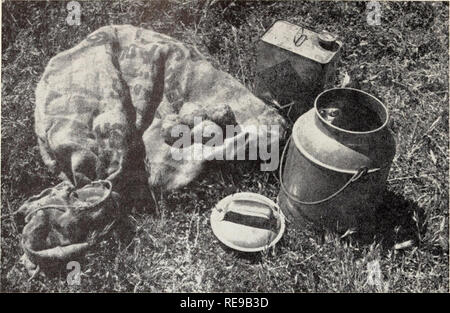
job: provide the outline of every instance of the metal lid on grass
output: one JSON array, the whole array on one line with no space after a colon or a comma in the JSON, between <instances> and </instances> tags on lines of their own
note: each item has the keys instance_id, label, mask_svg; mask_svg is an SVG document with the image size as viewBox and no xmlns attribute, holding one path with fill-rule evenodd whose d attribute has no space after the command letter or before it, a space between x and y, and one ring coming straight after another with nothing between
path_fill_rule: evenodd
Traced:
<instances>
[{"instance_id":1,"label":"metal lid on grass","mask_svg":"<svg viewBox=\"0 0 450 313\"><path fill-rule=\"evenodd\" d=\"M212 211L210 219L213 232L220 241L227 246L233 249L245 252L257 252L268 248L276 244L281 238L285 229L285 219L278 207L272 200L259 194L247 192L233 194L226 197L217 204Z\"/></svg>"}]
</instances>

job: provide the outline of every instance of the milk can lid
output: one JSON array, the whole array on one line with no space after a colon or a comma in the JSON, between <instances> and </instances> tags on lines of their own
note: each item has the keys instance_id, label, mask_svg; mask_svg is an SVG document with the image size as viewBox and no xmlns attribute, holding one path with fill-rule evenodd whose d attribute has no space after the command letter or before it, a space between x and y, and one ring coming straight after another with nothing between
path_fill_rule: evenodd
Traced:
<instances>
[{"instance_id":1,"label":"milk can lid","mask_svg":"<svg viewBox=\"0 0 450 313\"><path fill-rule=\"evenodd\" d=\"M233 249L245 252L257 252L268 248L276 244L281 238L285 229L285 219L279 208L273 201L266 197L259 194L247 192L243 192L230 195L219 201L212 211L210 219L212 230L216 237L225 245Z\"/></svg>"}]
</instances>

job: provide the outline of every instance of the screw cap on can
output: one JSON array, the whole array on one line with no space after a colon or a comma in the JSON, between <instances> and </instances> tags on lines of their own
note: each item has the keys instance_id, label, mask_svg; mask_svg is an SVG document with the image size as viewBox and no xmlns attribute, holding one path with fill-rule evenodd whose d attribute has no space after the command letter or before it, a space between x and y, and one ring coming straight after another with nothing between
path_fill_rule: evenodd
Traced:
<instances>
[{"instance_id":1,"label":"screw cap on can","mask_svg":"<svg viewBox=\"0 0 450 313\"><path fill-rule=\"evenodd\" d=\"M324 49L331 50L331 51L335 50L337 45L336 43L337 37L334 35L326 31L322 31L322 32L318 34L318 37L319 43Z\"/></svg>"}]
</instances>

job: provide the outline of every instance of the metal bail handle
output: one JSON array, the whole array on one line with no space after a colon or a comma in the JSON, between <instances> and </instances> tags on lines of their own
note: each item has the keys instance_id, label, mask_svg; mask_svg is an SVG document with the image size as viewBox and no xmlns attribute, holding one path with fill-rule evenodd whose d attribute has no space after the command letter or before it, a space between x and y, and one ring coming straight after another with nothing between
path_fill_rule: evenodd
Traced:
<instances>
[{"instance_id":1,"label":"metal bail handle","mask_svg":"<svg viewBox=\"0 0 450 313\"><path fill-rule=\"evenodd\" d=\"M287 189L283 181L283 163L287 149L290 143L292 136L292 134L288 139L283 150L280 162L279 171L279 177L281 188L286 195L287 195L289 199L300 204L307 205L315 205L323 203L332 199L341 193L352 183L358 180L368 172L368 167L363 167L357 170L357 172L338 190L336 192L325 198L320 200L310 202L301 200L295 196L291 194Z\"/></svg>"}]
</instances>

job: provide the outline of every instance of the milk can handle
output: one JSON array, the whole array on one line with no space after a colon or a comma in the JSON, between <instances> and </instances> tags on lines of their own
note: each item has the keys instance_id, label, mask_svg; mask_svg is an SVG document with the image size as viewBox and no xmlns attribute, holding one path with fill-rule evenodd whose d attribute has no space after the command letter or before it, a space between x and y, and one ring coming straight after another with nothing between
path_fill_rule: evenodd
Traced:
<instances>
[{"instance_id":1,"label":"milk can handle","mask_svg":"<svg viewBox=\"0 0 450 313\"><path fill-rule=\"evenodd\" d=\"M290 193L287 189L283 181L283 163L287 149L290 143L292 136L290 136L287 141L283 150L280 162L279 171L279 177L281 188L286 195L287 195L289 199L300 204L307 205L314 205L323 203L332 199L338 195L342 192L352 183L359 179L368 172L368 167L363 167L357 170L357 172L338 190L334 193L327 197L323 199L309 202L300 200L300 199Z\"/></svg>"}]
</instances>

